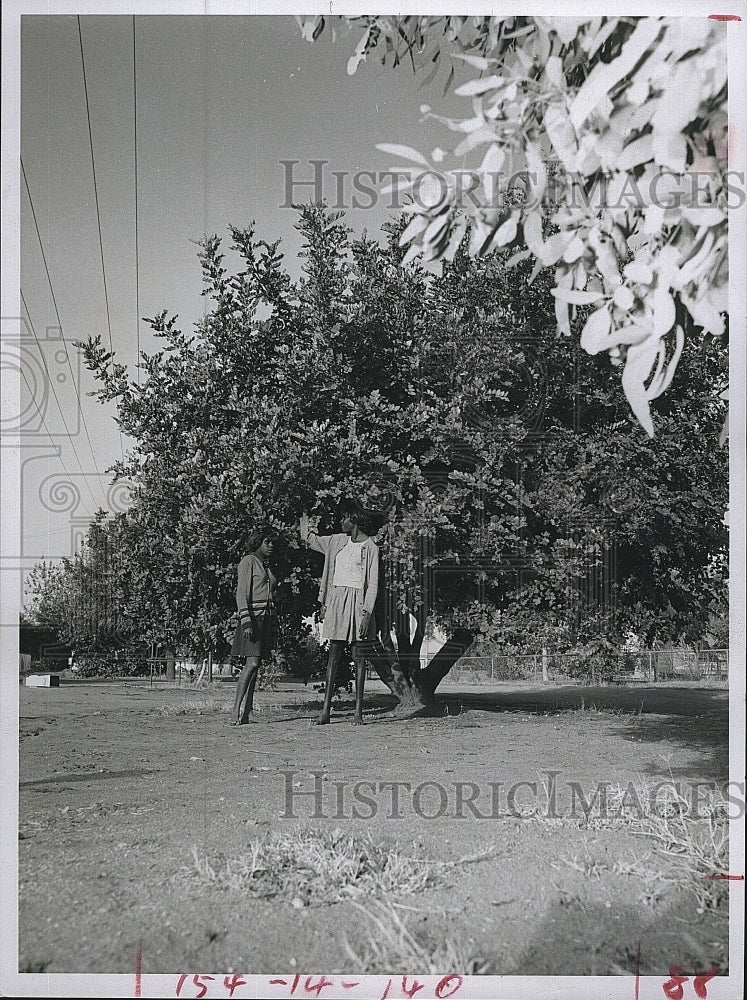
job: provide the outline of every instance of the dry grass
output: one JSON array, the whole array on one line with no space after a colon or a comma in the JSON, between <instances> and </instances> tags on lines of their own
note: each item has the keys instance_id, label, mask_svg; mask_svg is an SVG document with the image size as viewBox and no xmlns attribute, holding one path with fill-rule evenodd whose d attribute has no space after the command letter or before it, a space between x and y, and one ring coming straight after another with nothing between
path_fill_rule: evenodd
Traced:
<instances>
[{"instance_id":1,"label":"dry grass","mask_svg":"<svg viewBox=\"0 0 747 1000\"><path fill-rule=\"evenodd\" d=\"M191 696L178 701L160 706L158 710L159 714L166 716L173 716L217 713L226 712L226 699L213 696L205 697Z\"/></svg>"},{"instance_id":2,"label":"dry grass","mask_svg":"<svg viewBox=\"0 0 747 1000\"><path fill-rule=\"evenodd\" d=\"M643 699L638 710L627 708L617 708L605 705L598 706L593 700L587 706L584 698L582 696L580 704L576 709L570 709L569 714L574 712L606 716L611 716L620 717L634 715L641 716L643 708Z\"/></svg>"},{"instance_id":3,"label":"dry grass","mask_svg":"<svg viewBox=\"0 0 747 1000\"><path fill-rule=\"evenodd\" d=\"M729 871L728 838L729 834L728 801L718 785L702 794L695 813L691 802L681 794L673 780L672 785L641 779L635 782L609 789L607 796L607 813L604 817L588 816L582 823L587 828L596 830L622 827L634 834L655 841L655 848L642 859L634 858L632 862L619 861L608 870L640 878L644 884L642 896L647 903L657 900L664 885L678 886L687 885L695 893L698 914L722 905L728 894L727 884L711 877ZM599 874L587 856L560 859L568 866L588 874ZM656 854L668 860L666 874L656 863Z\"/></svg>"},{"instance_id":4,"label":"dry grass","mask_svg":"<svg viewBox=\"0 0 747 1000\"><path fill-rule=\"evenodd\" d=\"M344 940L344 946L357 971L363 974L385 974L407 970L409 974L438 975L446 974L473 975L488 974L489 964L474 954L473 949L461 937L450 934L439 939L434 948L424 939L411 930L399 914L396 903L388 899L370 901L370 905L352 904L370 921L370 929L366 935L366 942L361 954L355 951L346 936Z\"/></svg>"},{"instance_id":5,"label":"dry grass","mask_svg":"<svg viewBox=\"0 0 747 1000\"><path fill-rule=\"evenodd\" d=\"M236 858L200 859L196 847L193 852L196 869L202 879L224 888L245 892L259 898L273 898L291 902L294 906L323 905L365 896L407 895L447 883L455 867L489 856L493 852L463 858L456 862L439 862L424 856L409 856L397 849L374 843L370 836L361 837L345 833L338 828L329 831L303 827L290 833L274 833L250 843L248 852Z\"/></svg>"},{"instance_id":6,"label":"dry grass","mask_svg":"<svg viewBox=\"0 0 747 1000\"><path fill-rule=\"evenodd\" d=\"M632 832L657 840L657 852L670 858L689 882L696 896L698 912L716 908L725 900L728 891L724 882L710 879L711 875L728 873L729 865L728 838L729 834L728 801L721 790L715 787L700 805L698 815L689 815L690 803L674 789L669 789L661 808L653 814L643 816L638 827Z\"/></svg>"},{"instance_id":7,"label":"dry grass","mask_svg":"<svg viewBox=\"0 0 747 1000\"><path fill-rule=\"evenodd\" d=\"M629 859L620 858L616 860L600 856L590 850L588 844L584 844L583 852L567 856L559 856L557 863L550 861L549 865L557 870L572 869L581 872L586 878L606 876L612 874L631 877L639 883L637 897L638 901L645 906L654 907L662 900L670 889L678 884L678 879L661 871L655 859L651 862L653 851L641 858L633 854Z\"/></svg>"},{"instance_id":8,"label":"dry grass","mask_svg":"<svg viewBox=\"0 0 747 1000\"><path fill-rule=\"evenodd\" d=\"M675 688L699 690L708 690L712 689L721 690L729 690L729 685L728 678L721 678L677 679L673 678L668 680L662 680L646 682L646 687L666 689L671 689Z\"/></svg>"}]
</instances>

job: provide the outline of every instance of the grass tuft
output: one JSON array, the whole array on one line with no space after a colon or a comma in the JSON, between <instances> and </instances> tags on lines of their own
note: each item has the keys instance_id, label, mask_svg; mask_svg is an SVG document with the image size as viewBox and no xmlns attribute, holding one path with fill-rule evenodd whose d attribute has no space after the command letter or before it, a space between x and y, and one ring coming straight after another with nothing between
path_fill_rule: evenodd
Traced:
<instances>
[{"instance_id":1,"label":"grass tuft","mask_svg":"<svg viewBox=\"0 0 747 1000\"><path fill-rule=\"evenodd\" d=\"M670 789L663 808L642 818L639 829L632 831L656 840L658 853L668 856L687 879L696 897L698 912L718 908L728 896L727 883L709 878L715 874L729 873L729 836L728 801L719 788L710 789L707 799L700 803L697 816L690 815L690 803L674 789Z\"/></svg>"},{"instance_id":2,"label":"grass tuft","mask_svg":"<svg viewBox=\"0 0 747 1000\"><path fill-rule=\"evenodd\" d=\"M192 697L160 706L158 710L161 715L168 716L220 713L226 711L226 700L216 697Z\"/></svg>"},{"instance_id":3,"label":"grass tuft","mask_svg":"<svg viewBox=\"0 0 747 1000\"><path fill-rule=\"evenodd\" d=\"M345 833L338 828L331 830L303 828L289 833L274 833L250 843L248 852L236 858L200 859L197 849L193 848L195 867L202 878L223 888L245 892L257 898L273 898L305 906L329 904L362 896L408 895L447 883L455 867L489 856L492 851L455 862L439 862L424 856L409 857L397 849L374 843L370 836L361 837Z\"/></svg>"},{"instance_id":4,"label":"grass tuft","mask_svg":"<svg viewBox=\"0 0 747 1000\"><path fill-rule=\"evenodd\" d=\"M343 944L356 970L362 974L386 974L400 972L406 969L408 973L424 975L441 975L447 973L462 975L484 975L489 973L489 964L474 954L473 950L461 937L450 934L436 944L435 948L408 928L405 920L400 917L394 902L388 899L370 901L368 905L352 903L367 919L371 924L362 953L355 952L346 936Z\"/></svg>"},{"instance_id":5,"label":"grass tuft","mask_svg":"<svg viewBox=\"0 0 747 1000\"><path fill-rule=\"evenodd\" d=\"M660 886L666 883L676 886L688 885L694 893L698 913L716 909L724 903L728 895L728 883L712 879L713 875L729 872L728 838L729 834L728 801L720 788L715 786L702 795L695 812L692 803L678 791L675 782L664 784L641 779L628 785L610 789L607 794L607 815L603 817L589 816L581 824L588 829L624 828L632 833L655 841L654 853L669 859L668 874L637 862L626 870L622 863L614 868L621 874L637 875L647 883L646 897L655 898ZM589 873L586 859L562 859L570 866Z\"/></svg>"}]
</instances>

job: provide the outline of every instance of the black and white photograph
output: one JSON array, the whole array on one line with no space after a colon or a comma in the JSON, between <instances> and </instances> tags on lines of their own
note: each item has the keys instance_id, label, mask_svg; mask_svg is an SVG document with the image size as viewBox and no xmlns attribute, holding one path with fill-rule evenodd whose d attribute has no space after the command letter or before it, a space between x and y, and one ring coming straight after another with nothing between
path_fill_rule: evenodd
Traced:
<instances>
[{"instance_id":1,"label":"black and white photograph","mask_svg":"<svg viewBox=\"0 0 747 1000\"><path fill-rule=\"evenodd\" d=\"M745 813L745 327L747 321L746 6L531 3L512 12L487 5L321 5L13 0L3 10L0 663L2 799L1 996L432 1000L618 1000L736 1000L744 994Z\"/></svg>"}]
</instances>

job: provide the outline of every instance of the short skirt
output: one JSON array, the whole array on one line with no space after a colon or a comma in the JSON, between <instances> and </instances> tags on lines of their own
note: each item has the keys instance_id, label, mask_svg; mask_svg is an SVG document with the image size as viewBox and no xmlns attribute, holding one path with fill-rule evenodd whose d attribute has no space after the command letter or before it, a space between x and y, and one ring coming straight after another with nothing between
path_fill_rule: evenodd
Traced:
<instances>
[{"instance_id":1,"label":"short skirt","mask_svg":"<svg viewBox=\"0 0 747 1000\"><path fill-rule=\"evenodd\" d=\"M355 588L333 586L329 595L322 630L322 638L348 642L355 642L360 641L360 627L362 608L362 590ZM375 638L376 632L375 616L371 614L367 634L364 638L368 640Z\"/></svg>"},{"instance_id":2,"label":"short skirt","mask_svg":"<svg viewBox=\"0 0 747 1000\"><path fill-rule=\"evenodd\" d=\"M275 633L275 624L274 615L265 613L255 617L259 628L254 642L246 638L240 621L236 628L230 653L231 656L244 657L250 656L268 658L271 654L274 645Z\"/></svg>"}]
</instances>

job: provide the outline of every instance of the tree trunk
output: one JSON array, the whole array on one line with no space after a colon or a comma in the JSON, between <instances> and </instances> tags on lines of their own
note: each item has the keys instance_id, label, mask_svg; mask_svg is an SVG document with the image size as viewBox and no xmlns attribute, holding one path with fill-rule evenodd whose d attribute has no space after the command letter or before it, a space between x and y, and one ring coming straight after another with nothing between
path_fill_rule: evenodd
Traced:
<instances>
[{"instance_id":1,"label":"tree trunk","mask_svg":"<svg viewBox=\"0 0 747 1000\"><path fill-rule=\"evenodd\" d=\"M418 679L421 672L420 655L424 636L419 624L416 624L414 635L410 636L410 625L409 617L400 623L396 631L399 668L407 680L409 686L418 686Z\"/></svg>"},{"instance_id":2,"label":"tree trunk","mask_svg":"<svg viewBox=\"0 0 747 1000\"><path fill-rule=\"evenodd\" d=\"M418 684L421 696L425 702L431 700L439 683L444 679L457 661L471 645L474 639L474 634L466 628L457 628L448 640L436 654L426 668L419 673Z\"/></svg>"},{"instance_id":3,"label":"tree trunk","mask_svg":"<svg viewBox=\"0 0 747 1000\"><path fill-rule=\"evenodd\" d=\"M426 705L420 686L421 669L420 656L424 636L419 624L416 624L415 631L411 638L410 631L410 619L407 615L398 624L396 632L397 644L395 673L401 678L403 693L401 697L402 707L421 708Z\"/></svg>"},{"instance_id":4,"label":"tree trunk","mask_svg":"<svg viewBox=\"0 0 747 1000\"><path fill-rule=\"evenodd\" d=\"M420 623L416 624L414 635L410 635L410 616L402 616L395 628L397 643L396 649L389 633L380 633L369 656L370 661L382 681L400 701L400 708L420 709L430 705L438 685L473 642L475 634L464 628L458 628L436 654L425 669L421 669L420 656L424 636Z\"/></svg>"},{"instance_id":5,"label":"tree trunk","mask_svg":"<svg viewBox=\"0 0 747 1000\"><path fill-rule=\"evenodd\" d=\"M397 652L390 638L386 642L377 636L369 657L370 662L385 685L389 688L390 692L401 700L407 699L410 691L410 685L408 679L399 668L397 657Z\"/></svg>"},{"instance_id":6,"label":"tree trunk","mask_svg":"<svg viewBox=\"0 0 747 1000\"><path fill-rule=\"evenodd\" d=\"M400 701L400 708L417 709L425 706L418 684L418 677L420 673L420 652L424 635L418 626L413 637L410 637L409 615L398 622L396 629L397 645L396 648L390 632L381 632L367 655L378 676L389 689Z\"/></svg>"}]
</instances>

